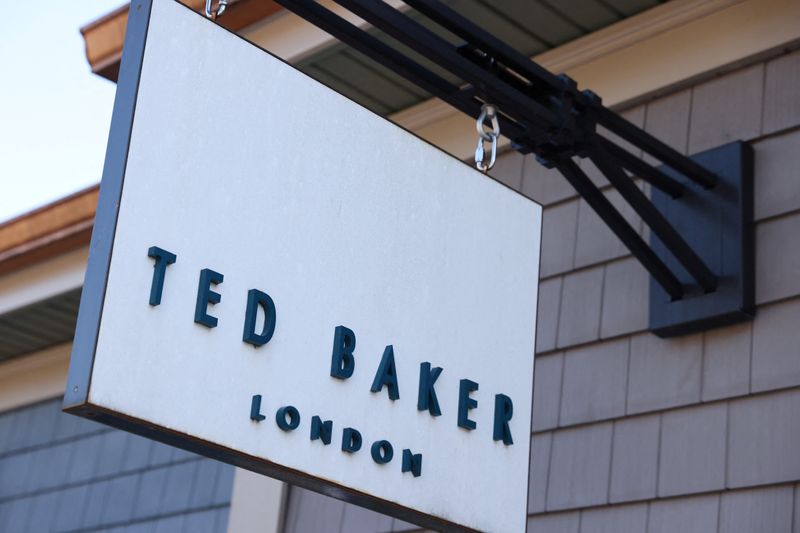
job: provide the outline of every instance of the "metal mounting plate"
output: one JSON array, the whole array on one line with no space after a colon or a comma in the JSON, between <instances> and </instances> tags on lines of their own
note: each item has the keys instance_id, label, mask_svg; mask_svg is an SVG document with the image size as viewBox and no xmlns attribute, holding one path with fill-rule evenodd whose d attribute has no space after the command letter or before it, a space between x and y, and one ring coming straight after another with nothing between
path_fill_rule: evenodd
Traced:
<instances>
[{"instance_id":1,"label":"metal mounting plate","mask_svg":"<svg viewBox=\"0 0 800 533\"><path fill-rule=\"evenodd\" d=\"M690 157L719 176L719 182L713 189L706 189L664 165L659 169L686 185L686 193L677 200L653 188L652 201L703 260L719 277L717 291L704 294L697 284L660 241L651 234L650 242L653 249L679 278L685 289L685 296L673 302L660 285L651 278L650 287L650 330L662 338L698 332L750 319L755 315L754 267L755 259L753 214L753 151L748 144L737 141L695 155Z\"/></svg>"}]
</instances>

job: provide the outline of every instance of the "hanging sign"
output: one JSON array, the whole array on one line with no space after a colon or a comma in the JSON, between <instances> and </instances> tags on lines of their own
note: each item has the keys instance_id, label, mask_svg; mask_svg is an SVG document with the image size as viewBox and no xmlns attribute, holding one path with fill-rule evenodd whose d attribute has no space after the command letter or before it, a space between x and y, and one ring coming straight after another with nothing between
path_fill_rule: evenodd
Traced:
<instances>
[{"instance_id":1,"label":"hanging sign","mask_svg":"<svg viewBox=\"0 0 800 533\"><path fill-rule=\"evenodd\" d=\"M131 8L104 172L65 398L68 411L439 530L525 531L541 214L538 205L353 102L173 0L133 0Z\"/></svg>"}]
</instances>

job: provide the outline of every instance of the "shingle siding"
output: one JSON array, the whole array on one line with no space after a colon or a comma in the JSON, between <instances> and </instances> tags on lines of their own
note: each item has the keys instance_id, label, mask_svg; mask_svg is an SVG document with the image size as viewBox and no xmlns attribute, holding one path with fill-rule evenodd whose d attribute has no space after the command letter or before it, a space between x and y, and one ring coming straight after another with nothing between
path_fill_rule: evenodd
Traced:
<instances>
[{"instance_id":1,"label":"shingle siding","mask_svg":"<svg viewBox=\"0 0 800 533\"><path fill-rule=\"evenodd\" d=\"M659 466L658 495L662 497L720 490L725 487L725 474L727 415L727 405L722 402L709 405L666 412L662 419Z\"/></svg>"},{"instance_id":2,"label":"shingle siding","mask_svg":"<svg viewBox=\"0 0 800 533\"><path fill-rule=\"evenodd\" d=\"M62 413L59 398L0 414L0 531L17 533L106 531L143 532L227 532L227 514L231 496L233 467L136 436Z\"/></svg>"},{"instance_id":3,"label":"shingle siding","mask_svg":"<svg viewBox=\"0 0 800 533\"><path fill-rule=\"evenodd\" d=\"M649 276L592 215L556 171L543 168L529 155L522 162L521 192L545 205L542 279L539 309L529 504L529 531L538 533L615 531L632 533L800 531L800 495L795 487L800 478L800 299L800 199L800 99L796 96L800 71L800 51L714 77L645 103L624 114L681 152L692 153L742 138L755 148L755 199L758 309L755 321L664 341L647 332ZM591 164L581 160L581 167L614 198ZM508 162L512 175L501 181L515 183L518 164Z\"/></svg>"},{"instance_id":4,"label":"shingle siding","mask_svg":"<svg viewBox=\"0 0 800 533\"><path fill-rule=\"evenodd\" d=\"M557 340L557 346L560 348L572 346L597 340L599 336L603 292L604 266L591 269L579 271L566 276L563 281Z\"/></svg>"},{"instance_id":5,"label":"shingle siding","mask_svg":"<svg viewBox=\"0 0 800 533\"><path fill-rule=\"evenodd\" d=\"M579 202L577 233L576 237L574 266L578 268L608 261L617 258L630 254L625 246L582 198ZM626 202L617 191L612 189L605 191L606 197L625 219L637 232L641 232L642 221L636 214L632 206Z\"/></svg>"},{"instance_id":6,"label":"shingle siding","mask_svg":"<svg viewBox=\"0 0 800 533\"><path fill-rule=\"evenodd\" d=\"M562 278L556 277L540 282L538 296L537 330L536 347L537 353L543 353L553 350L556 346L558 321L559 320L562 282Z\"/></svg>"},{"instance_id":7,"label":"shingle siding","mask_svg":"<svg viewBox=\"0 0 800 533\"><path fill-rule=\"evenodd\" d=\"M521 189L524 158L521 154L515 151L510 151L498 158L495 165L489 174L502 183L513 189L517 190Z\"/></svg>"},{"instance_id":8,"label":"shingle siding","mask_svg":"<svg viewBox=\"0 0 800 533\"><path fill-rule=\"evenodd\" d=\"M748 394L750 385L750 373L752 346L752 323L748 322L734 326L706 332L704 338L702 401L711 401L717 399Z\"/></svg>"},{"instance_id":9,"label":"shingle siding","mask_svg":"<svg viewBox=\"0 0 800 533\"><path fill-rule=\"evenodd\" d=\"M553 510L569 509L606 503L608 499L608 481L610 468L613 424L605 423L563 430L555 433L552 440L551 461L548 478L547 499L546 507L548 511Z\"/></svg>"},{"instance_id":10,"label":"shingle siding","mask_svg":"<svg viewBox=\"0 0 800 533\"><path fill-rule=\"evenodd\" d=\"M655 502L650 505L650 511L648 521L648 533L707 533L717 531L719 508L719 496L711 495L692 498L681 498Z\"/></svg>"},{"instance_id":11,"label":"shingle siding","mask_svg":"<svg viewBox=\"0 0 800 533\"><path fill-rule=\"evenodd\" d=\"M549 169L538 163L534 157L528 155L524 160L521 193L545 206L549 206L564 200L576 197L576 192L557 170Z\"/></svg>"},{"instance_id":12,"label":"shingle siding","mask_svg":"<svg viewBox=\"0 0 800 533\"><path fill-rule=\"evenodd\" d=\"M763 304L794 296L800 295L800 246L787 245L787 238L792 235L800 235L800 212L771 220L758 224L756 232L756 300L758 304Z\"/></svg>"},{"instance_id":13,"label":"shingle siding","mask_svg":"<svg viewBox=\"0 0 800 533\"><path fill-rule=\"evenodd\" d=\"M687 153L688 147L689 121L692 102L692 90L684 90L651 102L646 107L645 130L676 150L681 153ZM661 164L649 154L645 154L644 160L651 164Z\"/></svg>"},{"instance_id":14,"label":"shingle siding","mask_svg":"<svg viewBox=\"0 0 800 533\"><path fill-rule=\"evenodd\" d=\"M638 261L631 257L627 257L617 261L606 264L603 293L603 301L601 314L600 337L606 339L647 329L648 311L648 300L640 296L648 291L650 280L646 270Z\"/></svg>"},{"instance_id":15,"label":"shingle siding","mask_svg":"<svg viewBox=\"0 0 800 533\"><path fill-rule=\"evenodd\" d=\"M546 508L547 482L549 475L549 471L552 437L552 433L545 432L534 434L531 441L530 462L531 475L529 481L528 504L528 513L534 513L543 512Z\"/></svg>"},{"instance_id":16,"label":"shingle siding","mask_svg":"<svg viewBox=\"0 0 800 533\"><path fill-rule=\"evenodd\" d=\"M791 533L794 502L794 486L781 486L759 489L733 492L724 494L721 499L719 533L745 533L756 532Z\"/></svg>"},{"instance_id":17,"label":"shingle siding","mask_svg":"<svg viewBox=\"0 0 800 533\"><path fill-rule=\"evenodd\" d=\"M764 65L758 64L697 85L693 91L692 109L689 136L689 153L695 153L740 139L749 140L758 137L761 131L764 78Z\"/></svg>"},{"instance_id":18,"label":"shingle siding","mask_svg":"<svg viewBox=\"0 0 800 533\"><path fill-rule=\"evenodd\" d=\"M754 216L758 221L800 210L800 189L797 185L797 177L800 166L800 152L797 148L800 144L800 131L795 130L786 134L767 138L753 144L755 155L755 173ZM793 100L800 100L795 94ZM799 80L796 86L800 86Z\"/></svg>"},{"instance_id":19,"label":"shingle siding","mask_svg":"<svg viewBox=\"0 0 800 533\"><path fill-rule=\"evenodd\" d=\"M541 255L540 276L547 277L569 271L573 268L575 255L575 242L578 219L579 200L572 200L546 209L543 214L542 243L542 249L550 248L554 250L553 254Z\"/></svg>"},{"instance_id":20,"label":"shingle siding","mask_svg":"<svg viewBox=\"0 0 800 533\"><path fill-rule=\"evenodd\" d=\"M800 385L800 326L800 298L760 308L758 317L754 324L753 334L751 387L753 392Z\"/></svg>"},{"instance_id":21,"label":"shingle siding","mask_svg":"<svg viewBox=\"0 0 800 533\"><path fill-rule=\"evenodd\" d=\"M773 133L780 130L797 126L800 122L800 101L797 97L796 89L800 84L800 51L796 51L768 62L766 66L766 72L764 102L764 114L763 125L765 134Z\"/></svg>"},{"instance_id":22,"label":"shingle siding","mask_svg":"<svg viewBox=\"0 0 800 533\"><path fill-rule=\"evenodd\" d=\"M729 447L727 469L729 487L736 488L800 480L800 455L797 450L800 439L800 388L781 392L745 398L730 403L729 426Z\"/></svg>"},{"instance_id":23,"label":"shingle siding","mask_svg":"<svg viewBox=\"0 0 800 533\"><path fill-rule=\"evenodd\" d=\"M561 397L560 422L562 426L583 422L613 418L624 415L626 399L625 397L629 351L629 339L622 339L594 344L565 352Z\"/></svg>"},{"instance_id":24,"label":"shingle siding","mask_svg":"<svg viewBox=\"0 0 800 533\"><path fill-rule=\"evenodd\" d=\"M533 516L528 521L528 530L532 532L567 533L579 533L580 523L580 514L576 512L571 513L565 513Z\"/></svg>"},{"instance_id":25,"label":"shingle siding","mask_svg":"<svg viewBox=\"0 0 800 533\"><path fill-rule=\"evenodd\" d=\"M644 416L624 418L615 422L612 450L611 475L609 493L609 502L614 503L649 499L655 497L658 480L658 460L660 447L661 415Z\"/></svg>"},{"instance_id":26,"label":"shingle siding","mask_svg":"<svg viewBox=\"0 0 800 533\"><path fill-rule=\"evenodd\" d=\"M628 413L645 412L697 402L700 397L700 389L702 365L702 335L692 335L671 339L661 339L649 333L632 336L628 391Z\"/></svg>"},{"instance_id":27,"label":"shingle siding","mask_svg":"<svg viewBox=\"0 0 800 533\"><path fill-rule=\"evenodd\" d=\"M532 424L533 432L553 428L558 426L563 368L563 354L557 354L539 357L535 359L533 405L535 406L532 410Z\"/></svg>"},{"instance_id":28,"label":"shingle siding","mask_svg":"<svg viewBox=\"0 0 800 533\"><path fill-rule=\"evenodd\" d=\"M584 511L581 516L580 533L631 533L642 532L646 531L648 509L647 505L631 505L629 506L618 506L601 508Z\"/></svg>"}]
</instances>

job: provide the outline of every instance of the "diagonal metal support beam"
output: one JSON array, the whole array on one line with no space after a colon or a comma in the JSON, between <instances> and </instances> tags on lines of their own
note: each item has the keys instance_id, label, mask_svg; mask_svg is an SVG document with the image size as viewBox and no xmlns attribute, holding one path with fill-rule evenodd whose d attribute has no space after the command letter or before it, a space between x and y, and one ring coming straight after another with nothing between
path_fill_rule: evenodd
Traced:
<instances>
[{"instance_id":1,"label":"diagonal metal support beam","mask_svg":"<svg viewBox=\"0 0 800 533\"><path fill-rule=\"evenodd\" d=\"M451 44L426 28L385 3L372 0L333 0L339 4L397 40L451 72L474 87L480 94L491 95L494 103L501 108L515 109L521 117L537 127L546 129L559 119L553 111L504 82L500 81L489 72L481 68L459 54Z\"/></svg>"},{"instance_id":2,"label":"diagonal metal support beam","mask_svg":"<svg viewBox=\"0 0 800 533\"><path fill-rule=\"evenodd\" d=\"M382 64L427 92L433 94L462 112L474 118L480 115L482 102L476 99L474 91L459 88L418 63L399 52L313 0L274 0L279 4L372 59ZM510 137L524 135L525 128L501 115L499 117L502 130Z\"/></svg>"},{"instance_id":3,"label":"diagonal metal support beam","mask_svg":"<svg viewBox=\"0 0 800 533\"><path fill-rule=\"evenodd\" d=\"M453 95L445 97L449 103L454 104L461 111L471 110L473 103L460 92L459 88L380 41L338 15L312 0L274 0L280 5L291 11L369 57L384 64L401 76L407 79L428 92L438 95ZM478 112L481 104L476 104Z\"/></svg>"},{"instance_id":4,"label":"diagonal metal support beam","mask_svg":"<svg viewBox=\"0 0 800 533\"><path fill-rule=\"evenodd\" d=\"M405 3L456 35L464 39L524 76L538 80L551 91L558 91L563 89L563 81L558 77L534 62L529 58L449 7L441 3L424 0L403 0Z\"/></svg>"},{"instance_id":5,"label":"diagonal metal support beam","mask_svg":"<svg viewBox=\"0 0 800 533\"><path fill-rule=\"evenodd\" d=\"M596 140L600 147L605 150L613 157L618 160L623 167L627 170L641 178L660 190L668 194L673 198L679 198L684 194L685 190L684 185L657 169L651 166L626 150L618 146L602 136L597 136Z\"/></svg>"},{"instance_id":6,"label":"diagonal metal support beam","mask_svg":"<svg viewBox=\"0 0 800 533\"><path fill-rule=\"evenodd\" d=\"M707 293L713 292L717 286L717 278L688 244L651 202L647 197L603 149L594 145L590 150L590 158L622 196L632 207L653 232L673 253L676 258L687 270L703 289Z\"/></svg>"},{"instance_id":7,"label":"diagonal metal support beam","mask_svg":"<svg viewBox=\"0 0 800 533\"><path fill-rule=\"evenodd\" d=\"M674 169L706 188L711 188L715 186L718 180L716 176L708 170L648 133L634 125L619 115L601 106L595 109L598 122L624 139L634 144Z\"/></svg>"},{"instance_id":8,"label":"diagonal metal support beam","mask_svg":"<svg viewBox=\"0 0 800 533\"><path fill-rule=\"evenodd\" d=\"M571 158L556 163L556 167L572 185L581 196L595 211L598 215L659 283L674 301L683 297L683 288L679 280L604 195Z\"/></svg>"},{"instance_id":9,"label":"diagonal metal support beam","mask_svg":"<svg viewBox=\"0 0 800 533\"><path fill-rule=\"evenodd\" d=\"M402 12L383 2L371 0L333 0L400 43L403 47L385 43L340 17L313 0L275 0L280 4L473 118L478 116L483 102L497 105L502 133L513 141L513 147L524 153L534 153L543 164L557 168L650 273L672 302L687 297L697 299L698 288L708 296L726 284L705 263L707 249L694 249L686 241L696 242L692 235L681 235L671 221L683 205L695 204L700 186L711 198L727 192L714 189L721 176L691 158L687 157L603 106L599 97L590 91L579 91L575 82L566 76L553 74L438 0L403 0L406 4L448 32L465 40L464 45L456 46ZM651 248L571 158L589 157L651 229L657 239ZM656 168L595 131L598 124L664 163L666 167ZM662 213L632 181L626 171L643 179L675 201ZM463 81L464 85L457 87L407 55L403 46ZM665 256L661 244L669 251ZM715 163L710 168L723 168Z\"/></svg>"}]
</instances>

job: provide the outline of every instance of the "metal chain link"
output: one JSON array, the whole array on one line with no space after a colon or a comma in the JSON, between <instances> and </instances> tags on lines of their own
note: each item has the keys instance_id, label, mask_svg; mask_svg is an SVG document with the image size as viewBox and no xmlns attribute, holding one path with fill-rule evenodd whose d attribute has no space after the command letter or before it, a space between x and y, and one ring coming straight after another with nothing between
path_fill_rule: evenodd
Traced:
<instances>
[{"instance_id":1,"label":"metal chain link","mask_svg":"<svg viewBox=\"0 0 800 533\"><path fill-rule=\"evenodd\" d=\"M205 5L205 13L206 17L213 20L220 16L224 13L226 9L228 4L228 0L219 0L218 5L215 12L212 5L214 0L206 0Z\"/></svg>"},{"instance_id":2,"label":"metal chain link","mask_svg":"<svg viewBox=\"0 0 800 533\"><path fill-rule=\"evenodd\" d=\"M500 134L500 130L497 115L497 108L491 104L484 104L481 109L481 112L477 120L476 127L479 136L477 146L475 153L475 161L477 169L485 173L489 171L494 165L496 160L497 146L497 141ZM490 143L490 155L489 162L485 164L485 143ZM486 130L486 121L489 121L492 130Z\"/></svg>"}]
</instances>

